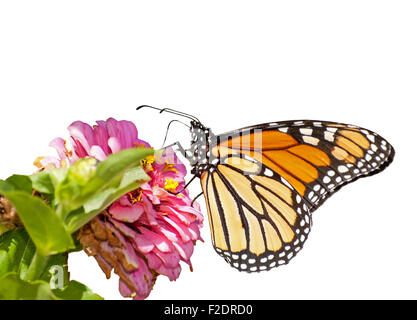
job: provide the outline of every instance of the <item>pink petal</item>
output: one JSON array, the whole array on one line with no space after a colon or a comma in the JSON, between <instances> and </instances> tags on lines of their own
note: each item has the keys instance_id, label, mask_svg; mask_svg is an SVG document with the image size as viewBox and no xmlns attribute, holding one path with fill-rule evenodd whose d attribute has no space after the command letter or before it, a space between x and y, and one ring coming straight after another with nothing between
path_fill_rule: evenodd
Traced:
<instances>
[{"instance_id":1,"label":"pink petal","mask_svg":"<svg viewBox=\"0 0 417 320\"><path fill-rule=\"evenodd\" d=\"M122 150L123 149L121 143L118 138L114 137L110 137L108 141L108 145L110 148L112 153L116 153Z\"/></svg>"},{"instance_id":2,"label":"pink petal","mask_svg":"<svg viewBox=\"0 0 417 320\"><path fill-rule=\"evenodd\" d=\"M106 124L104 121L97 121L97 126L96 124L93 128L96 139L96 142L98 146L102 148L106 155L110 154L111 150L108 146L109 133L108 135Z\"/></svg>"},{"instance_id":3,"label":"pink petal","mask_svg":"<svg viewBox=\"0 0 417 320\"><path fill-rule=\"evenodd\" d=\"M201 224L194 223L189 226L189 231L191 235L193 241L194 240L202 240L200 234L199 228L203 227L202 226Z\"/></svg>"},{"instance_id":4,"label":"pink petal","mask_svg":"<svg viewBox=\"0 0 417 320\"><path fill-rule=\"evenodd\" d=\"M91 147L90 151L90 155L96 159L100 161L106 160L107 156L101 147L95 145Z\"/></svg>"},{"instance_id":5,"label":"pink petal","mask_svg":"<svg viewBox=\"0 0 417 320\"><path fill-rule=\"evenodd\" d=\"M183 242L174 242L173 244L184 261L188 262L191 257L193 253L194 247L194 245L192 241L190 241L185 243Z\"/></svg>"},{"instance_id":6,"label":"pink petal","mask_svg":"<svg viewBox=\"0 0 417 320\"><path fill-rule=\"evenodd\" d=\"M190 240L190 236L189 233L185 227L184 227L180 224L176 222L175 222L173 218L169 218L165 216L163 216L162 219L168 223L170 225L177 231L181 238L181 240L185 242Z\"/></svg>"},{"instance_id":7,"label":"pink petal","mask_svg":"<svg viewBox=\"0 0 417 320\"><path fill-rule=\"evenodd\" d=\"M57 152L60 159L66 159L67 157L67 151L68 151L65 144L65 140L61 138L54 138L49 144L49 146L54 148Z\"/></svg>"},{"instance_id":8,"label":"pink petal","mask_svg":"<svg viewBox=\"0 0 417 320\"><path fill-rule=\"evenodd\" d=\"M177 234L173 229L172 227L167 225L168 224L161 224L159 227L160 232L171 241L179 241L179 238Z\"/></svg>"},{"instance_id":9,"label":"pink petal","mask_svg":"<svg viewBox=\"0 0 417 320\"><path fill-rule=\"evenodd\" d=\"M109 137L119 137L119 130L118 121L117 121L113 118L109 118L108 120L107 118L106 124L107 130Z\"/></svg>"},{"instance_id":10,"label":"pink petal","mask_svg":"<svg viewBox=\"0 0 417 320\"><path fill-rule=\"evenodd\" d=\"M129 227L125 224L114 219L110 218L110 220L117 229L125 236L129 238L134 239L138 233L134 230Z\"/></svg>"},{"instance_id":11,"label":"pink petal","mask_svg":"<svg viewBox=\"0 0 417 320\"><path fill-rule=\"evenodd\" d=\"M139 298L143 299L147 297L149 295L152 288L151 286L152 284L152 275L148 267L145 262L141 259L140 260L138 269L134 271L129 274L129 277L134 284L136 292L138 296L137 298Z\"/></svg>"},{"instance_id":12,"label":"pink petal","mask_svg":"<svg viewBox=\"0 0 417 320\"><path fill-rule=\"evenodd\" d=\"M168 267L174 267L180 264L180 257L178 253L175 251L164 253L166 252L162 252L156 248L153 251L154 254L160 258L163 264Z\"/></svg>"},{"instance_id":13,"label":"pink petal","mask_svg":"<svg viewBox=\"0 0 417 320\"><path fill-rule=\"evenodd\" d=\"M194 221L196 219L192 216L186 215L187 214L182 214L174 209L173 207L165 205L161 205L160 207L160 211L165 213L167 214L171 214L176 217L183 223L186 225L188 225Z\"/></svg>"},{"instance_id":14,"label":"pink petal","mask_svg":"<svg viewBox=\"0 0 417 320\"><path fill-rule=\"evenodd\" d=\"M146 256L148 263L149 267L152 269L156 270L161 267L162 263L161 259L154 253L153 252L149 252Z\"/></svg>"},{"instance_id":15,"label":"pink petal","mask_svg":"<svg viewBox=\"0 0 417 320\"><path fill-rule=\"evenodd\" d=\"M82 145L79 140L74 140L73 136L72 138L71 136L71 140L73 147L74 151L79 158L81 158L88 157L89 155L87 151Z\"/></svg>"},{"instance_id":16,"label":"pink petal","mask_svg":"<svg viewBox=\"0 0 417 320\"><path fill-rule=\"evenodd\" d=\"M159 273L166 276L171 280L169 281L175 281L179 276L181 272L181 268L179 265L175 267L170 268L164 265L162 265L157 269L158 273Z\"/></svg>"},{"instance_id":17,"label":"pink petal","mask_svg":"<svg viewBox=\"0 0 417 320\"><path fill-rule=\"evenodd\" d=\"M144 211L144 210L143 206L139 203L137 203L130 207L120 205L117 201L110 207L109 212L112 216L114 218L120 221L128 222L131 223L136 221L140 218Z\"/></svg>"},{"instance_id":18,"label":"pink petal","mask_svg":"<svg viewBox=\"0 0 417 320\"><path fill-rule=\"evenodd\" d=\"M139 228L139 230L144 237L145 237L155 245L159 250L163 252L167 252L171 251L168 242L168 240L163 236L151 231L151 230L141 227L143 228Z\"/></svg>"},{"instance_id":19,"label":"pink petal","mask_svg":"<svg viewBox=\"0 0 417 320\"><path fill-rule=\"evenodd\" d=\"M68 128L68 132L69 130L71 137L75 140L73 141L78 141L83 147L85 151L89 154L89 153L91 146L96 144L95 137L93 130L89 125L83 122L79 121L74 121Z\"/></svg>"},{"instance_id":20,"label":"pink petal","mask_svg":"<svg viewBox=\"0 0 417 320\"><path fill-rule=\"evenodd\" d=\"M124 195L120 198L119 198L118 202L123 206L132 206L132 205L129 199L128 195Z\"/></svg>"},{"instance_id":21,"label":"pink petal","mask_svg":"<svg viewBox=\"0 0 417 320\"><path fill-rule=\"evenodd\" d=\"M147 237L137 233L133 241L136 250L144 254L151 252L154 248L155 246L152 241L150 241Z\"/></svg>"},{"instance_id":22,"label":"pink petal","mask_svg":"<svg viewBox=\"0 0 417 320\"><path fill-rule=\"evenodd\" d=\"M132 297L134 291L130 289L128 285L121 279L119 281L119 290L120 294L124 297Z\"/></svg>"},{"instance_id":23,"label":"pink petal","mask_svg":"<svg viewBox=\"0 0 417 320\"><path fill-rule=\"evenodd\" d=\"M132 272L126 272L125 276L126 275L135 288L135 292L136 294L135 299L144 299L149 296L150 292L152 288L152 275L148 267L144 261L140 259L138 269ZM119 290L124 297L130 297L135 293L127 286L128 285L121 280L119 282Z\"/></svg>"},{"instance_id":24,"label":"pink petal","mask_svg":"<svg viewBox=\"0 0 417 320\"><path fill-rule=\"evenodd\" d=\"M144 213L143 217L147 219L146 220L148 224L157 226L158 224L157 217L158 215L154 208L152 204L143 193L142 199L142 203L144 206L145 215Z\"/></svg>"},{"instance_id":25,"label":"pink petal","mask_svg":"<svg viewBox=\"0 0 417 320\"><path fill-rule=\"evenodd\" d=\"M119 122L120 133L122 133L119 137L122 143L122 147L125 148L130 148L134 147L134 143L137 138L138 134L136 127L132 122L124 120L120 121Z\"/></svg>"}]
</instances>

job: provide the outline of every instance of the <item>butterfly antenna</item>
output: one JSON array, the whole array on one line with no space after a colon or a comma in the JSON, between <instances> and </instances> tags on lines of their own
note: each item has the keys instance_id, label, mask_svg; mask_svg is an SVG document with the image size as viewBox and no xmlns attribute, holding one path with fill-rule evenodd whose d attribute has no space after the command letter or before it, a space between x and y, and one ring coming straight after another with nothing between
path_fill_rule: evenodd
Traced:
<instances>
[{"instance_id":1,"label":"butterfly antenna","mask_svg":"<svg viewBox=\"0 0 417 320\"><path fill-rule=\"evenodd\" d=\"M143 108L149 108L154 109L160 111L162 111L162 109L147 105L142 105L138 107L137 106L136 110L139 110Z\"/></svg>"},{"instance_id":2,"label":"butterfly antenna","mask_svg":"<svg viewBox=\"0 0 417 320\"><path fill-rule=\"evenodd\" d=\"M173 109L167 108L162 109L147 105L142 105L138 107L137 106L136 110L139 110L143 108L149 108L154 109L160 111L160 113L166 112L174 114L180 116L185 117L198 122L199 123L201 123L199 119L196 117L192 115L182 112L178 111Z\"/></svg>"},{"instance_id":3,"label":"butterfly antenna","mask_svg":"<svg viewBox=\"0 0 417 320\"><path fill-rule=\"evenodd\" d=\"M182 112L172 109L169 108L165 108L161 110L160 113L165 112L167 112L175 114L181 116L186 117L193 120L198 121L196 122L201 123L199 119L196 117L192 115Z\"/></svg>"},{"instance_id":4,"label":"butterfly antenna","mask_svg":"<svg viewBox=\"0 0 417 320\"><path fill-rule=\"evenodd\" d=\"M177 122L182 124L189 128L191 128L190 126L179 120L173 119L175 120L171 120L168 125L166 131L165 137L163 141L162 146L164 146L167 139L169 130L172 123Z\"/></svg>"}]
</instances>

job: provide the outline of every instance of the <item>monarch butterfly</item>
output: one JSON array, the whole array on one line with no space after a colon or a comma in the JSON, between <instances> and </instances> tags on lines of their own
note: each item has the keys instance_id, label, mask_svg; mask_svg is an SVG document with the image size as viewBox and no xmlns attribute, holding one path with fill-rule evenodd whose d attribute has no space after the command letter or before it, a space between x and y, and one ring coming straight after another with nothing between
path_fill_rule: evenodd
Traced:
<instances>
[{"instance_id":1,"label":"monarch butterfly","mask_svg":"<svg viewBox=\"0 0 417 320\"><path fill-rule=\"evenodd\" d=\"M256 272L287 264L302 248L309 234L312 223L311 215L326 199L343 186L360 178L378 173L387 167L393 160L395 152L392 146L379 135L371 131L357 126L333 122L305 120L264 123L216 135L195 117L172 109L162 109L146 106L136 108L148 107L190 118L191 146L186 150L177 142L178 149L190 162L194 176L200 178L202 189L206 202L213 247L231 266L241 271Z\"/></svg>"}]
</instances>

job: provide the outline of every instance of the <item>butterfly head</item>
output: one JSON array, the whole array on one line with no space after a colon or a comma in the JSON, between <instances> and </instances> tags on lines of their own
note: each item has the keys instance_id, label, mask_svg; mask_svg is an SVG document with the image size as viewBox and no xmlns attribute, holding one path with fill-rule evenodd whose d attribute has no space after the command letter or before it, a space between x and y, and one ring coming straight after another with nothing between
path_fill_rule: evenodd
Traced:
<instances>
[{"instance_id":1,"label":"butterfly head","mask_svg":"<svg viewBox=\"0 0 417 320\"><path fill-rule=\"evenodd\" d=\"M186 118L192 121L190 123L191 143L190 148L185 150L181 147L180 149L182 153L188 160L193 167L193 173L200 176L202 172L208 168L210 160L210 146L216 141L216 137L209 128L205 127L195 116L179 111L173 109L167 108L162 109L147 105L142 105L136 108L138 110L144 108L148 108L157 110L161 113L165 112ZM176 122L184 123L176 119L174 119L169 123L163 144L164 145L166 140L169 127L171 123Z\"/></svg>"},{"instance_id":2,"label":"butterfly head","mask_svg":"<svg viewBox=\"0 0 417 320\"><path fill-rule=\"evenodd\" d=\"M205 127L201 122L196 121L192 120L190 129L191 135L191 144L194 144L199 142L200 140L200 143L205 142L206 138L209 137L210 132L211 132L210 128Z\"/></svg>"}]
</instances>

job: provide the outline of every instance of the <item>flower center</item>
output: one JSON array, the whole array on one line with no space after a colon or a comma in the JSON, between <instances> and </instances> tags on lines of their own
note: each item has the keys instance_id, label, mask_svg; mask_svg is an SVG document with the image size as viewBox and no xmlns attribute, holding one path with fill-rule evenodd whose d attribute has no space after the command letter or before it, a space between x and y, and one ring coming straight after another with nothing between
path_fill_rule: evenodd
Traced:
<instances>
[{"instance_id":1,"label":"flower center","mask_svg":"<svg viewBox=\"0 0 417 320\"><path fill-rule=\"evenodd\" d=\"M171 171L176 172L174 173L178 173L177 169L175 168L175 164L171 163L168 163L166 160L163 170L164 172Z\"/></svg>"},{"instance_id":2,"label":"flower center","mask_svg":"<svg viewBox=\"0 0 417 320\"><path fill-rule=\"evenodd\" d=\"M153 155L152 156L148 156L144 159L140 160L140 163L142 167L143 167L146 172L153 171L153 169L152 165L155 161L155 159Z\"/></svg>"},{"instance_id":3,"label":"flower center","mask_svg":"<svg viewBox=\"0 0 417 320\"><path fill-rule=\"evenodd\" d=\"M140 190L135 190L135 191L128 193L129 201L130 201L132 205L136 203L141 201L142 193L142 191Z\"/></svg>"},{"instance_id":4,"label":"flower center","mask_svg":"<svg viewBox=\"0 0 417 320\"><path fill-rule=\"evenodd\" d=\"M179 181L175 181L171 178L167 178L165 184L164 188L169 191L174 192L175 192L176 188L177 188L179 183L177 182Z\"/></svg>"}]
</instances>

